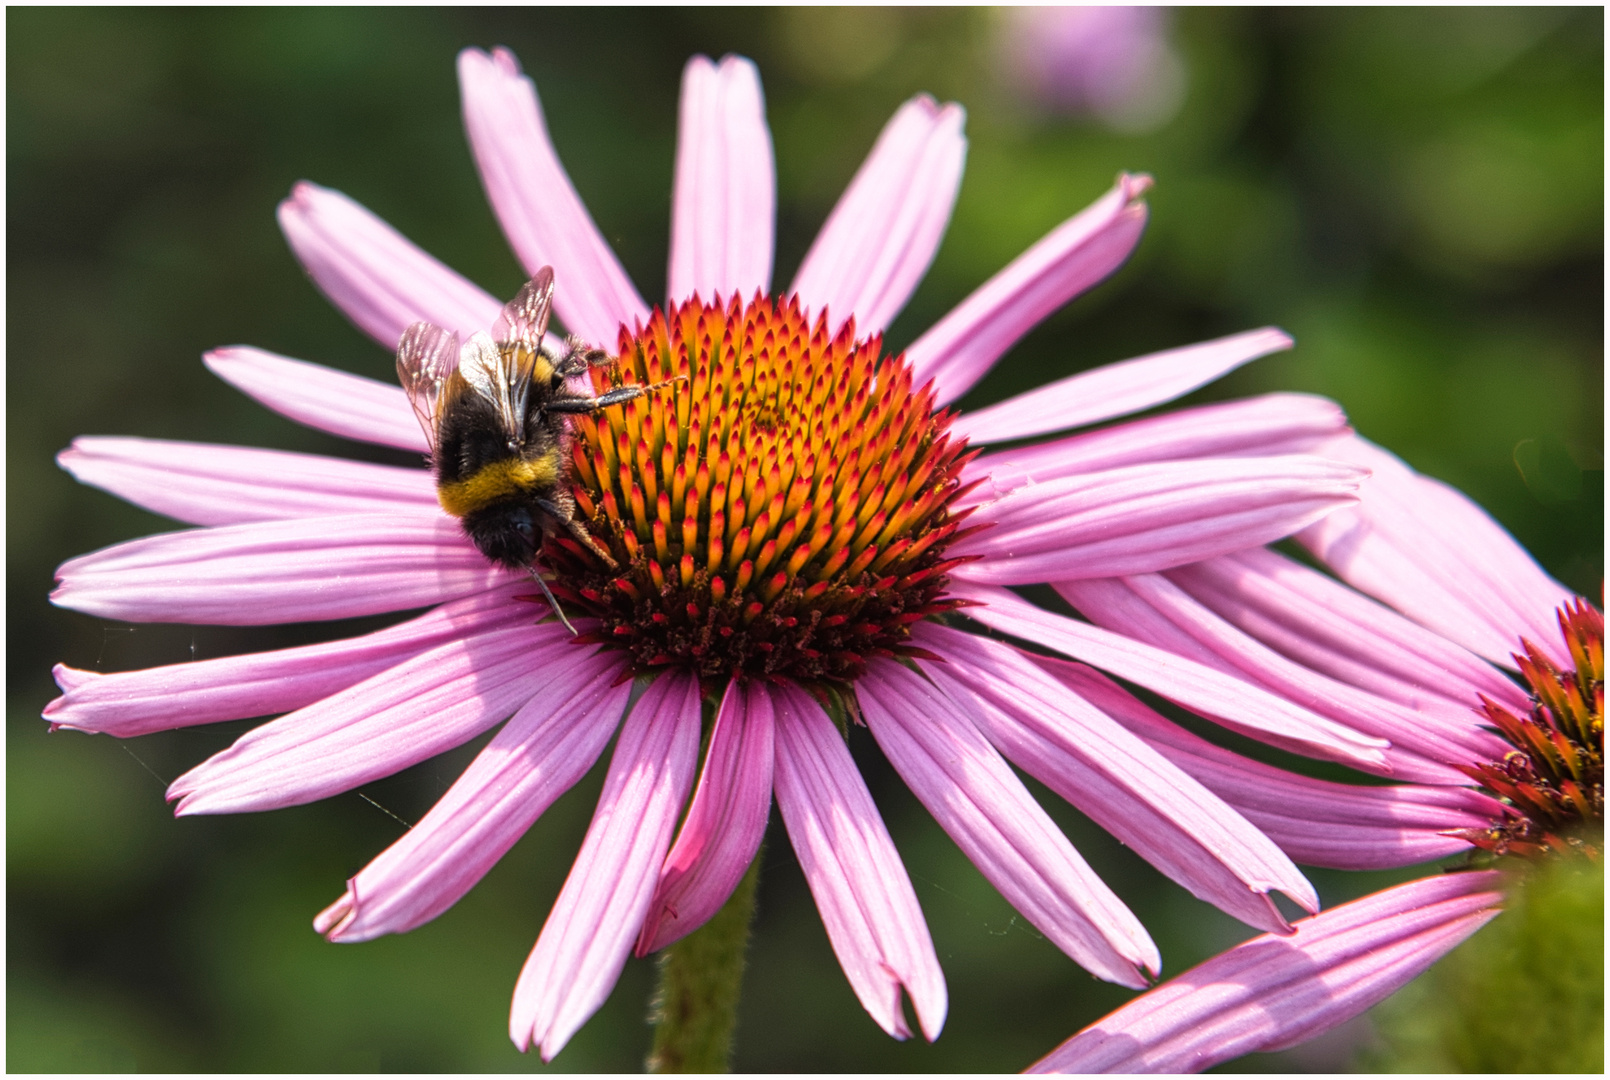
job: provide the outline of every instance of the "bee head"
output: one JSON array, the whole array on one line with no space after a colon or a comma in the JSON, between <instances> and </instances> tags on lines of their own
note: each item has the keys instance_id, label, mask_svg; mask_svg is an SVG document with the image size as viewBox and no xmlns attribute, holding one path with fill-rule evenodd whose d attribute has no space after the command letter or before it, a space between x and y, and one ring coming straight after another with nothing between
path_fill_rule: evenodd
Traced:
<instances>
[{"instance_id":1,"label":"bee head","mask_svg":"<svg viewBox=\"0 0 1610 1080\"><path fill-rule=\"evenodd\" d=\"M543 531L532 508L520 503L501 503L466 515L462 520L464 530L475 545L488 559L513 568L523 568L531 565L541 544Z\"/></svg>"}]
</instances>

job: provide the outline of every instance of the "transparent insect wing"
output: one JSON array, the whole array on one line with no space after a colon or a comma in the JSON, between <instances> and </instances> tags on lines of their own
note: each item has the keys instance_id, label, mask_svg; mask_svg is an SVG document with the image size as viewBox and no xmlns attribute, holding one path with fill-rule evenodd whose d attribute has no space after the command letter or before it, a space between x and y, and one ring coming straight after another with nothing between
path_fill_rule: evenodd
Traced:
<instances>
[{"instance_id":1,"label":"transparent insect wing","mask_svg":"<svg viewBox=\"0 0 1610 1080\"><path fill-rule=\"evenodd\" d=\"M501 349L483 330L474 334L460 347L458 371L473 392L494 405L504 434L512 440L523 439L525 403L531 375L531 363L535 353L529 350Z\"/></svg>"},{"instance_id":2,"label":"transparent insect wing","mask_svg":"<svg viewBox=\"0 0 1610 1080\"><path fill-rule=\"evenodd\" d=\"M554 285L554 275L551 267L544 266L523 286L515 298L505 305L494 330L500 342L527 344L533 351L540 350L550 317Z\"/></svg>"},{"instance_id":3,"label":"transparent insect wing","mask_svg":"<svg viewBox=\"0 0 1610 1080\"><path fill-rule=\"evenodd\" d=\"M400 382L425 435L432 454L437 450L436 418L443 385L459 363L460 353L459 340L456 333L426 322L415 322L403 333L398 346L396 362Z\"/></svg>"}]
</instances>

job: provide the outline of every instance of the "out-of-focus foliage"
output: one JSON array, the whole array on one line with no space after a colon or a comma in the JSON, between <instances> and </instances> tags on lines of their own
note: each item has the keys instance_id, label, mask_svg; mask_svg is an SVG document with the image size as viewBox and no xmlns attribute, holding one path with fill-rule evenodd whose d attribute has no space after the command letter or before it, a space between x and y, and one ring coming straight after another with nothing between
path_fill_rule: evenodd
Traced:
<instances>
[{"instance_id":1,"label":"out-of-focus foliage","mask_svg":"<svg viewBox=\"0 0 1610 1080\"><path fill-rule=\"evenodd\" d=\"M283 247L271 211L299 177L345 190L495 294L511 295L523 277L486 208L460 129L452 57L464 45L510 45L538 83L552 132L574 182L646 297L663 291L679 69L691 53L742 52L760 63L778 158L780 287L889 114L920 89L968 106L971 147L960 203L933 270L889 335L897 348L1127 168L1154 174L1151 229L1129 267L1035 331L964 403L971 406L1106 361L1274 322L1300 342L1201 393L1201 400L1280 389L1314 390L1340 399L1363 433L1473 494L1570 586L1598 598L1602 573L1602 12L1588 9L1187 10L1173 14L1169 39L1185 83L1173 117L1133 135L1017 97L999 51L1000 13L959 9L595 10L9 10L8 15L8 1050L11 1070L514 1070L540 1067L507 1044L507 999L587 824L600 776L565 797L463 903L417 932L354 947L327 946L307 924L352 873L421 815L473 753L473 746L337 800L267 815L171 821L162 783L230 742L245 722L118 742L44 730L52 662L109 671L343 636L373 623L253 630L115 625L48 606L52 567L67 557L174 525L72 482L51 459L75 434L115 432L404 460L300 428L257 407L204 372L201 351L242 342L388 379L391 359L322 301ZM1012 914L857 733L851 737L927 911L951 991L950 1022L937 1045L893 1043L863 1015L838 970L784 835L774 828L761 874L759 919L740 1017L737 1066L752 1070L1017 1070L1130 995L1090 979ZM1251 933L1185 895L1053 797L1036 788L1086 856L1144 920L1174 973ZM565 1071L639 1067L652 965L632 961L610 1002L554 1064ZM1342 1068L1355 1047L1343 1037L1238 1068ZM1315 874L1331 904L1408 876Z\"/></svg>"}]
</instances>

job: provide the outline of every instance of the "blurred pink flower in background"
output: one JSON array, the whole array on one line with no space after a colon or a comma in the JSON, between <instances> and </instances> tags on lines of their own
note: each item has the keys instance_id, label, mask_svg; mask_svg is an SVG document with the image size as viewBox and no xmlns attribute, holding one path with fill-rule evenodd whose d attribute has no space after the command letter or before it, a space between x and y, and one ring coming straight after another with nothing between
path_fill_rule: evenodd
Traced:
<instances>
[{"instance_id":1,"label":"blurred pink flower in background","mask_svg":"<svg viewBox=\"0 0 1610 1080\"><path fill-rule=\"evenodd\" d=\"M822 696L831 687L957 844L1041 933L1100 978L1140 988L1161 964L1146 930L1085 863L1007 764L1041 779L1195 894L1262 930L1288 929L1267 893L1282 890L1311 912L1318 899L1289 859L1244 816L1104 710L1013 647L922 618L1001 595L1012 632L1113 672L1229 726L1336 760L1380 768L1385 741L1200 662L1031 608L1002 591L1005 586L1159 571L1275 541L1350 503L1364 470L1307 453L1347 430L1341 411L1323 399L1283 394L1196 408L973 458L965 443L1016 442L1151 409L1291 342L1271 328L1108 365L961 416L945 411L1038 322L1121 266L1142 235L1146 178L1128 176L977 289L894 360L878 360L882 333L927 271L951 215L965 156L961 108L918 95L897 111L822 229L779 310L788 357L820 365L823 387L847 378L849 353L885 365L834 411L897 393L921 435L851 473L879 430L824 447L820 467L780 460L692 460L730 479L697 484L645 437L599 442L603 421L574 432L607 467L593 528L635 553L612 608L579 583L556 582L584 601L577 639L531 604L529 579L488 563L438 504L430 472L252 448L85 437L60 457L75 477L201 529L134 540L63 564L54 601L103 618L247 626L429 609L424 615L357 639L105 676L58 666L53 725L120 736L283 712L172 784L180 815L263 810L321 799L405 768L508 721L430 813L360 873L314 925L337 942L409 930L446 911L617 738L594 822L515 989L510 1035L550 1060L608 996L628 956L674 942L720 909L758 850L774 796L843 970L869 1014L890 1034L905 1038L904 991L927 1038L938 1035L948 1004L942 975L914 890ZM525 269L556 267L555 311L571 332L621 349L678 348L693 382L674 399L685 436L689 408L748 389L719 376L712 349L738 342L750 373L775 361L771 343L684 332L757 309L771 289L776 184L758 74L747 60L694 58L684 72L666 311L651 313L588 215L549 142L534 86L505 49L459 56L466 128L488 198ZM301 182L280 208L281 227L316 284L388 350L415 319L467 334L493 326L501 305L343 194ZM399 388L244 346L209 353L212 371L285 416L348 438L420 452L425 441ZM753 660L712 671L702 655L643 652L642 635L720 610L730 590L747 599L743 625L791 637L802 672ZM881 622L771 604L823 592L895 596ZM795 632L803 616L865 643L826 657ZM882 563L932 540L931 558L903 578L877 578ZM923 536L897 534L920 492L938 492ZM820 528L792 532L796 492ZM621 411L619 424L645 424L654 407ZM767 411L767 437L789 417Z\"/></svg>"},{"instance_id":2,"label":"blurred pink flower in background","mask_svg":"<svg viewBox=\"0 0 1610 1080\"><path fill-rule=\"evenodd\" d=\"M1115 130L1137 134L1160 127L1175 116L1185 96L1186 76L1184 64L1168 40L1169 10L1157 7L1099 6L1012 7L1003 11L998 46L1000 73L1023 98L1051 111L1093 116Z\"/></svg>"},{"instance_id":3,"label":"blurred pink flower in background","mask_svg":"<svg viewBox=\"0 0 1610 1080\"><path fill-rule=\"evenodd\" d=\"M1404 866L1474 848L1532 859L1602 855L1589 833L1603 824L1603 621L1601 613L1547 576L1518 544L1471 500L1355 435L1327 450L1372 469L1359 501L1303 531L1297 538L1346 582L1393 605L1392 610L1305 566L1269 551L1249 551L1158 574L1056 586L1091 620L1229 672L1323 712L1351 712L1361 729L1390 738L1393 772L1420 783L1364 787L1311 779L1230 753L1185 733L1112 685L1102 706L1253 821L1299 863L1354 870ZM1358 1015L1410 981L1500 912L1504 900L1499 873L1467 870L1410 882L1299 922L1293 937L1249 941L1148 993L1081 1032L1035 1066L1033 1071L1196 1071L1251 1052L1289 1048ZM1076 686L1102 679L1098 674L1045 660Z\"/></svg>"}]
</instances>

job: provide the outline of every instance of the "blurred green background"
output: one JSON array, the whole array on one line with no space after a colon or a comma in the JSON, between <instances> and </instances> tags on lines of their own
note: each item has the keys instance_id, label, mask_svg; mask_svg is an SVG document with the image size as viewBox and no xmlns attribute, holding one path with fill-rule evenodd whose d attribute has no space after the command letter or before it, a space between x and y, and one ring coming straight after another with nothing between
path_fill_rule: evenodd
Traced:
<instances>
[{"instance_id":1,"label":"blurred green background","mask_svg":"<svg viewBox=\"0 0 1610 1080\"><path fill-rule=\"evenodd\" d=\"M1186 10L1166 18L1174 95L1122 123L1034 103L1014 80L1002 12L971 10L8 10L8 388L7 1067L12 1070L521 1070L541 1067L507 1043L508 995L585 829L601 774L579 785L457 908L413 934L345 948L324 944L308 923L358 869L442 793L480 743L344 797L271 814L172 821L162 784L236 738L248 722L118 741L44 730L52 662L108 671L326 639L374 622L252 630L117 625L49 607L52 568L67 557L173 525L71 481L51 457L80 432L195 439L401 460L306 430L256 407L201 368L203 349L241 342L387 379L392 359L323 302L286 251L271 211L299 177L345 190L496 295L512 295L523 277L486 207L461 133L453 59L462 46L510 45L538 84L553 137L577 187L646 298L663 295L679 69L691 53L742 52L761 66L779 170L778 286L782 286L889 114L922 89L968 107L969 165L952 226L931 272L889 335L900 348L989 275L1131 168L1155 175L1150 232L1120 274L1037 329L966 401L972 406L1099 363L1273 322L1299 343L1205 390L1198 401L1289 388L1335 396L1363 433L1471 493L1571 588L1602 598L1603 29L1600 9ZM737 1067L748 1070L1016 1071L1131 995L1092 980L1020 921L942 834L860 735L853 741L926 910L950 987L950 1021L937 1045L889 1041L859 1009L835 962L775 814L761 879L760 912L740 1020ZM1148 925L1173 974L1251 932L1188 897L1052 796L1039 792L1088 858ZM632 960L611 1000L553 1065L567 1071L640 1067L652 965ZM1345 1069L1372 1036L1363 1022L1304 1049L1237 1062L1245 1069ZM1312 875L1328 904L1412 875Z\"/></svg>"}]
</instances>

